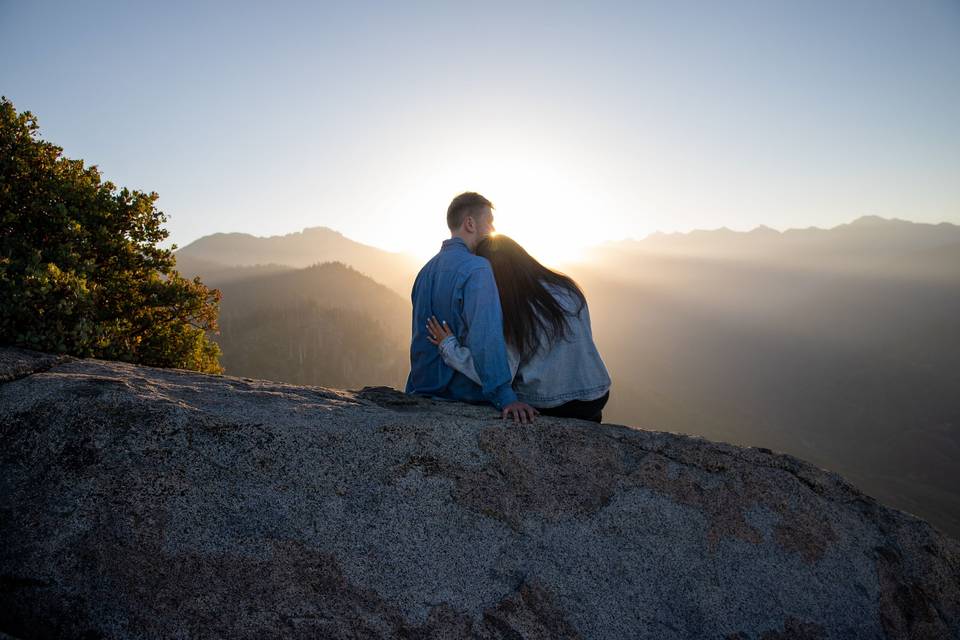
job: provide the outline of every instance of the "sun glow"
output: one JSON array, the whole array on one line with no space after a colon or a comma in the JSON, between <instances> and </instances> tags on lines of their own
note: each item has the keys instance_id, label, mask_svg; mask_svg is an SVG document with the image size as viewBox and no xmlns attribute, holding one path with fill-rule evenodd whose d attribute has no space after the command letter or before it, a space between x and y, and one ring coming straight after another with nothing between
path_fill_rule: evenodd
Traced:
<instances>
[{"instance_id":1,"label":"sun glow","mask_svg":"<svg viewBox=\"0 0 960 640\"><path fill-rule=\"evenodd\" d=\"M496 143L477 140L462 147L471 151L457 154L439 152L418 157L422 179L415 188L396 189L393 201L383 203L384 212L404 212L388 218L411 222L390 228L390 238L383 243L425 259L434 254L449 233L444 224L445 207L453 197L464 191L478 191L494 203L494 223L497 233L510 236L522 245L533 256L547 266L555 267L579 259L588 247L610 237L609 231L595 222L603 217L599 213L612 204L601 186L585 178L581 169L570 165L561 154L551 155L533 145L500 147Z\"/></svg>"}]
</instances>

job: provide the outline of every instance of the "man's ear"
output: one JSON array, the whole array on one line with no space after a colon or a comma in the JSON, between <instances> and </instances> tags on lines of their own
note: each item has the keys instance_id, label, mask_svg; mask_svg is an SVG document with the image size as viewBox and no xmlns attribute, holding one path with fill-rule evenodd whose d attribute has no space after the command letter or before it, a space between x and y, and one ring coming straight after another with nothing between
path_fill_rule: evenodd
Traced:
<instances>
[{"instance_id":1,"label":"man's ear","mask_svg":"<svg viewBox=\"0 0 960 640\"><path fill-rule=\"evenodd\" d=\"M464 220L463 225L463 229L469 233L476 233L476 223L474 217L467 215Z\"/></svg>"}]
</instances>

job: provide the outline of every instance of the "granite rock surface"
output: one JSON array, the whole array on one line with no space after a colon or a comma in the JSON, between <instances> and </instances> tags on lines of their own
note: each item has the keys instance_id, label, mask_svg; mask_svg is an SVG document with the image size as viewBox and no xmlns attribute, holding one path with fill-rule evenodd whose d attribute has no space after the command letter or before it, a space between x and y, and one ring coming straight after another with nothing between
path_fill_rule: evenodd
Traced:
<instances>
[{"instance_id":1,"label":"granite rock surface","mask_svg":"<svg viewBox=\"0 0 960 640\"><path fill-rule=\"evenodd\" d=\"M491 408L414 398L385 388L344 391L0 349L0 637L31 638L694 638L747 639L960 638L960 545L920 520L879 504L836 476L790 456L656 431L543 417L530 427L504 423Z\"/></svg>"}]
</instances>

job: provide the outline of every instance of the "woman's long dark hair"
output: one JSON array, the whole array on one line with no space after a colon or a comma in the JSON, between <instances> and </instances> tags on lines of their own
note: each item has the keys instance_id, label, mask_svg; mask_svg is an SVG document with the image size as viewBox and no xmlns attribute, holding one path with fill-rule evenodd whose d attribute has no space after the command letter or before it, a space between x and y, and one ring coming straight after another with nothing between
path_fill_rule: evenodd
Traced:
<instances>
[{"instance_id":1,"label":"woman's long dark hair","mask_svg":"<svg viewBox=\"0 0 960 640\"><path fill-rule=\"evenodd\" d=\"M506 342L515 348L522 356L534 353L540 346L540 329L547 336L551 343L564 337L568 328L567 319L569 314L546 288L544 284L551 284L565 289L580 301L577 314L586 303L584 294L574 280L563 274L548 269L531 256L515 241L505 235L494 235L482 240L476 248L476 254L485 258L490 262L497 285L503 314L504 332Z\"/></svg>"}]
</instances>

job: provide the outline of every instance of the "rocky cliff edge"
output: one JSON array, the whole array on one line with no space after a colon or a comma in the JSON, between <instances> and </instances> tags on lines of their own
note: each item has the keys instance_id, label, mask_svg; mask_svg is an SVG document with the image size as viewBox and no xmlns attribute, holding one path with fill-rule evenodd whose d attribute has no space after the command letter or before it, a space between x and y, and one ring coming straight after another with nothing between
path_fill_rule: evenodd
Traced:
<instances>
[{"instance_id":1,"label":"rocky cliff edge","mask_svg":"<svg viewBox=\"0 0 960 640\"><path fill-rule=\"evenodd\" d=\"M225 638L725 638L960 638L960 549L954 541L912 516L884 507L836 476L790 456L625 426L541 417L532 427L503 423L491 408L418 399L382 387L353 392L0 349L0 631L18 638L220 637Z\"/></svg>"}]
</instances>

